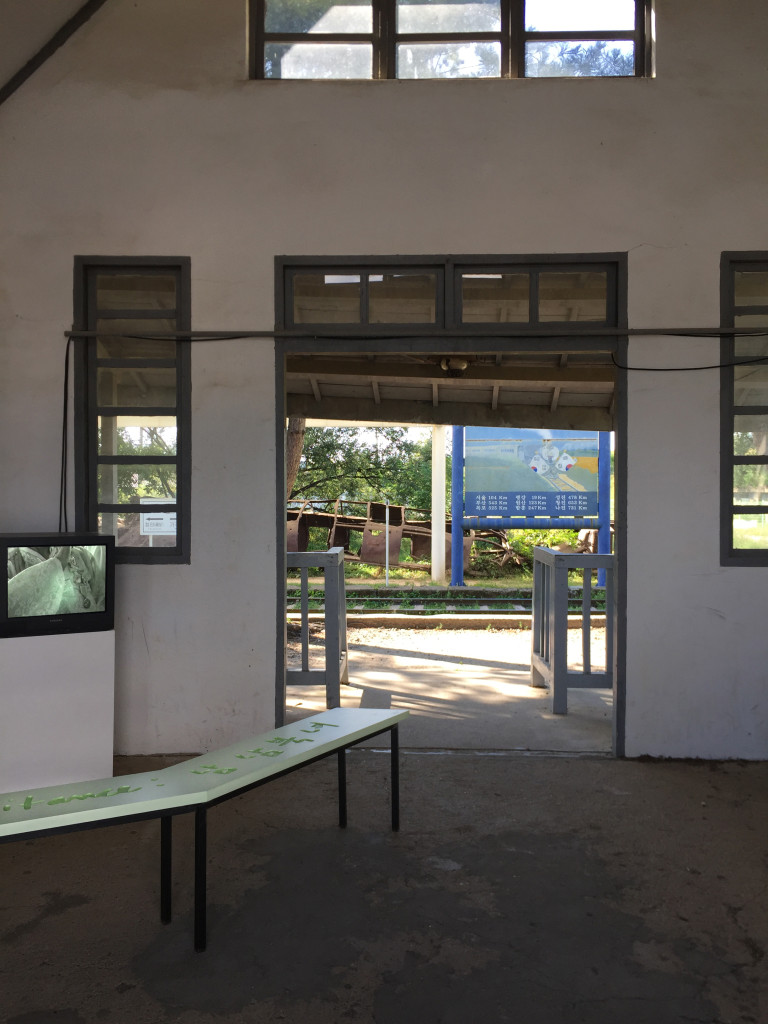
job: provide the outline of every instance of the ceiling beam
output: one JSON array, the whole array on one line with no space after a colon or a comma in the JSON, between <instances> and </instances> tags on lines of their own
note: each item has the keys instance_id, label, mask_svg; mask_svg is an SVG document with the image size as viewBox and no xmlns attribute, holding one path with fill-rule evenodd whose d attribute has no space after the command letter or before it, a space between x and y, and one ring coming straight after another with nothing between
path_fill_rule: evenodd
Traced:
<instances>
[{"instance_id":1,"label":"ceiling beam","mask_svg":"<svg viewBox=\"0 0 768 1024\"><path fill-rule=\"evenodd\" d=\"M488 405L476 403L455 403L442 400L437 408L429 402L399 401L386 401L377 406L372 399L353 399L323 398L319 402L309 395L288 394L286 401L287 414L336 421L382 422L422 424L467 425L476 426L576 430L613 430L613 420L608 409L596 407L560 406L553 413L548 406L501 406L494 410Z\"/></svg>"},{"instance_id":2,"label":"ceiling beam","mask_svg":"<svg viewBox=\"0 0 768 1024\"><path fill-rule=\"evenodd\" d=\"M51 37L7 82L0 87L0 104L4 103L17 90L60 48L70 39L72 35L96 13L104 4L107 0L87 0Z\"/></svg>"},{"instance_id":3,"label":"ceiling beam","mask_svg":"<svg viewBox=\"0 0 768 1024\"><path fill-rule=\"evenodd\" d=\"M427 364L407 362L370 362L356 359L340 360L290 356L286 361L286 379L293 377L314 377L327 381L335 378L341 381L350 378L376 379L381 384L396 384L405 380L415 380L440 384L462 381L502 387L511 382L525 382L546 387L558 384L597 383L613 385L615 381L614 369L610 366L501 366L471 363L466 370L455 376L441 370L438 364Z\"/></svg>"}]
</instances>

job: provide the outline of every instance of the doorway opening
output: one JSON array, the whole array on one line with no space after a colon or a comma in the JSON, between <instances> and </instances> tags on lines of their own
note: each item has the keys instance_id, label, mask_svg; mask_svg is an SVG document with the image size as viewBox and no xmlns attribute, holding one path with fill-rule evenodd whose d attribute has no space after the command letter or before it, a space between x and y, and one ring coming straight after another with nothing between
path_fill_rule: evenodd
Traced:
<instances>
[{"instance_id":1,"label":"doorway opening","mask_svg":"<svg viewBox=\"0 0 768 1024\"><path fill-rule=\"evenodd\" d=\"M621 541L622 378L611 359L612 343L571 341L564 347L497 340L493 346L433 339L391 339L370 343L294 339L278 363L279 393L285 393L285 403L278 416L279 438L283 439L286 416L292 413L342 423L401 423L616 430L617 501L616 506L617 582L614 607L606 610L616 631L622 620ZM567 716L552 714L551 694L530 685L530 630L520 623L502 628L489 617L483 629L459 630L430 627L402 632L370 620L350 637L349 684L343 687L343 705L370 707L404 706L411 710L413 745L429 749L538 750L622 754L623 726L623 637L616 632L613 692L600 690L574 691ZM284 692L284 674L278 682L278 702L292 714L315 710L318 695ZM277 458L282 472L282 449Z\"/></svg>"}]
</instances>

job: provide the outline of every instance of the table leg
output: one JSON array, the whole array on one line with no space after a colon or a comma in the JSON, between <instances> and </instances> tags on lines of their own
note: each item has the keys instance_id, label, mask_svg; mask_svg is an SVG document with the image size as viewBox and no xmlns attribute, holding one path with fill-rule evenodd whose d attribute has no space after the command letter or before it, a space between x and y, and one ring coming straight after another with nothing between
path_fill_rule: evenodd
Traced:
<instances>
[{"instance_id":1,"label":"table leg","mask_svg":"<svg viewBox=\"0 0 768 1024\"><path fill-rule=\"evenodd\" d=\"M207 819L205 806L196 807L195 815L194 891L194 950L201 953L206 947L207 929L206 925L207 895L206 891L207 847Z\"/></svg>"},{"instance_id":2,"label":"table leg","mask_svg":"<svg viewBox=\"0 0 768 1024\"><path fill-rule=\"evenodd\" d=\"M341 748L338 752L338 782L339 804L339 827L346 828L347 824L347 797L346 774L346 750Z\"/></svg>"},{"instance_id":3,"label":"table leg","mask_svg":"<svg viewBox=\"0 0 768 1024\"><path fill-rule=\"evenodd\" d=\"M399 831L400 821L399 788L399 739L398 726L394 725L390 730L391 736L391 790L392 812L392 831Z\"/></svg>"},{"instance_id":4,"label":"table leg","mask_svg":"<svg viewBox=\"0 0 768 1024\"><path fill-rule=\"evenodd\" d=\"M160 893L161 923L166 924L172 920L172 815L163 815L160 819L161 841Z\"/></svg>"}]
</instances>

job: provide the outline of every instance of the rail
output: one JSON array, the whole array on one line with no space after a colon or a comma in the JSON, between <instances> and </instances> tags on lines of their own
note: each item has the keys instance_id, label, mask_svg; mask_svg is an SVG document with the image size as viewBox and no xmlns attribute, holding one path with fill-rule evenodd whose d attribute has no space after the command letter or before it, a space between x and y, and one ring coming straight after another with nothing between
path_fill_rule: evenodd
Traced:
<instances>
[{"instance_id":1,"label":"rail","mask_svg":"<svg viewBox=\"0 0 768 1024\"><path fill-rule=\"evenodd\" d=\"M334 547L327 551L299 552L287 552L287 568L300 570L300 601L301 669L286 668L286 685L306 684L322 684L326 688L326 708L340 707L340 684L348 682L348 656L344 561L344 548ZM314 576L321 570L325 578L324 618L325 626L324 667L320 669L309 669L309 582L310 570Z\"/></svg>"},{"instance_id":2,"label":"rail","mask_svg":"<svg viewBox=\"0 0 768 1024\"><path fill-rule=\"evenodd\" d=\"M531 675L532 686L551 687L553 702L552 709L554 714L567 714L568 688L613 688L613 577L614 555L564 553L553 549L536 547L534 551ZM591 645L592 575L595 570L605 570L605 670L593 670ZM567 642L569 619L569 573L583 572L581 610L582 670L569 668Z\"/></svg>"}]
</instances>

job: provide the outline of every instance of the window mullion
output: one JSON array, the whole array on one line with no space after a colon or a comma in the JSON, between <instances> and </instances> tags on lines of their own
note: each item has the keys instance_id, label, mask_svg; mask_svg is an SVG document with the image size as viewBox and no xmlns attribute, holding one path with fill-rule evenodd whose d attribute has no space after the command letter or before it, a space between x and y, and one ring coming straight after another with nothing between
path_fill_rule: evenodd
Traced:
<instances>
[{"instance_id":1,"label":"window mullion","mask_svg":"<svg viewBox=\"0 0 768 1024\"><path fill-rule=\"evenodd\" d=\"M501 0L503 8L508 11L509 33L509 56L510 78L523 78L525 74L525 0Z\"/></svg>"},{"instance_id":2,"label":"window mullion","mask_svg":"<svg viewBox=\"0 0 768 1024\"><path fill-rule=\"evenodd\" d=\"M397 0L373 0L374 30L374 77L381 79L392 79L396 77L396 34Z\"/></svg>"}]
</instances>

